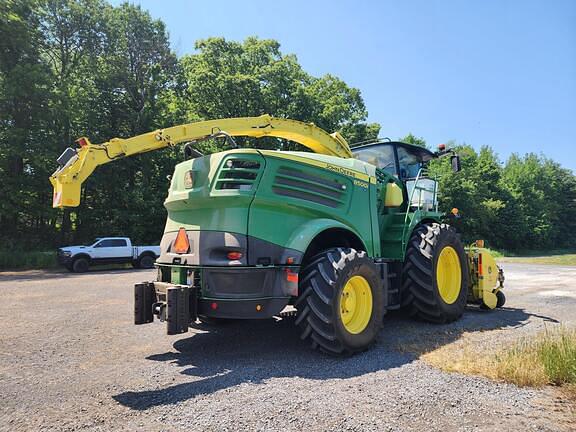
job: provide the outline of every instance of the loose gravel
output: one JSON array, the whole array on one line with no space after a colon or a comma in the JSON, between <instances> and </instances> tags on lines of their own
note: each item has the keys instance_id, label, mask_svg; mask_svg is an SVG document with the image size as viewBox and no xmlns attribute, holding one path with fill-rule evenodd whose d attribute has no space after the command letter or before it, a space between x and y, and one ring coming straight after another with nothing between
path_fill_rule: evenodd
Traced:
<instances>
[{"instance_id":1,"label":"loose gravel","mask_svg":"<svg viewBox=\"0 0 576 432\"><path fill-rule=\"evenodd\" d=\"M500 311L488 313L470 309L459 322L441 326L413 322L391 314L386 318L379 339L371 350L349 358L332 358L310 350L300 341L291 319L240 322L216 328L201 327L181 336L165 336L163 324L133 326L132 284L155 277L152 271L94 271L83 275L37 272L0 273L0 293L5 302L0 310L0 431L138 431L234 431L238 430L377 431L576 431L576 424L569 403L554 389L525 389L480 378L442 372L417 359L416 353L422 344L440 345L458 340L463 334L471 335L478 344L505 343L552 325L574 325L576 305L575 268L506 264L508 306Z\"/></svg>"}]
</instances>

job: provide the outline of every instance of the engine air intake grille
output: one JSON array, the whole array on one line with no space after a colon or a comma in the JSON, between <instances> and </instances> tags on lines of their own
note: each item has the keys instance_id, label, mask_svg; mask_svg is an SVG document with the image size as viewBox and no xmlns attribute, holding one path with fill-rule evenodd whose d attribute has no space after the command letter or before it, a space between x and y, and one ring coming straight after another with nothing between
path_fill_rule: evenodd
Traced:
<instances>
[{"instance_id":1,"label":"engine air intake grille","mask_svg":"<svg viewBox=\"0 0 576 432\"><path fill-rule=\"evenodd\" d=\"M277 172L272 190L279 195L300 199L335 208L343 204L345 196L346 189L345 185L334 180L325 178L311 173L293 169L294 168L281 167Z\"/></svg>"},{"instance_id":2,"label":"engine air intake grille","mask_svg":"<svg viewBox=\"0 0 576 432\"><path fill-rule=\"evenodd\" d=\"M224 163L219 172L215 187L218 190L233 190L248 191L252 190L253 185L257 178L260 170L260 162L255 160L245 159L227 159Z\"/></svg>"}]
</instances>

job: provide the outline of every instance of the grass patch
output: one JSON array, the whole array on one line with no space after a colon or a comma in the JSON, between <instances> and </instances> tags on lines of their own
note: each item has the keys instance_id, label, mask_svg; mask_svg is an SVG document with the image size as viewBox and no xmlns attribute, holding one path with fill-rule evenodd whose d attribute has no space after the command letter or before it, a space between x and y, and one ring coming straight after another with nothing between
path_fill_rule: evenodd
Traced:
<instances>
[{"instance_id":1,"label":"grass patch","mask_svg":"<svg viewBox=\"0 0 576 432\"><path fill-rule=\"evenodd\" d=\"M508 251L488 249L493 256L500 262L524 263L557 265L572 266L576 266L576 251L572 249L534 250L530 250L511 252Z\"/></svg>"},{"instance_id":2,"label":"grass patch","mask_svg":"<svg viewBox=\"0 0 576 432\"><path fill-rule=\"evenodd\" d=\"M498 257L498 262L523 263L551 265L576 266L576 253L572 253L570 254L549 255L535 256L516 256L512 257L510 256Z\"/></svg>"},{"instance_id":3,"label":"grass patch","mask_svg":"<svg viewBox=\"0 0 576 432\"><path fill-rule=\"evenodd\" d=\"M27 269L48 269L57 267L57 258L56 251L32 251L0 250L0 270Z\"/></svg>"},{"instance_id":4,"label":"grass patch","mask_svg":"<svg viewBox=\"0 0 576 432\"><path fill-rule=\"evenodd\" d=\"M492 379L515 384L519 386L527 386L540 387L549 384L563 386L576 398L576 330L564 328L560 328L556 330L548 330L533 337L522 340L512 347L503 349L495 353L480 353L471 346L465 345L451 344L423 354L421 358L427 362L445 371L455 372L485 376Z\"/></svg>"}]
</instances>

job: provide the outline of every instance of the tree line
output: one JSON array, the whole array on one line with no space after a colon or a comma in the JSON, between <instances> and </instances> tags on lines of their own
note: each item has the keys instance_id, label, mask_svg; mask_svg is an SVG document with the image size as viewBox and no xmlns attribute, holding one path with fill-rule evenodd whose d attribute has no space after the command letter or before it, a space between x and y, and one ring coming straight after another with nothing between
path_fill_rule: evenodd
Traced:
<instances>
[{"instance_id":1,"label":"tree line","mask_svg":"<svg viewBox=\"0 0 576 432\"><path fill-rule=\"evenodd\" d=\"M448 158L431 161L430 173L439 177L440 210L449 213L455 206L459 211L460 218L452 219L451 223L461 232L464 240L470 242L483 238L490 247L511 252L560 249L573 249L576 238L576 178L572 172L546 157L530 153L523 156L512 154L505 163L501 163L495 151L490 146L482 146L478 152L468 145L451 143L461 159L462 169L460 173L452 172Z\"/></svg>"},{"instance_id":2,"label":"tree line","mask_svg":"<svg viewBox=\"0 0 576 432\"><path fill-rule=\"evenodd\" d=\"M367 110L360 92L333 75L315 77L304 71L294 55L282 53L279 42L251 37L240 43L215 37L195 42L195 53L178 57L170 47L166 25L138 6L126 4L115 7L102 0L4 0L0 5L0 201L1 249L26 248L50 248L67 243L81 243L102 235L127 235L140 242L158 242L166 215L163 203L168 186L167 176L183 157L181 149L168 149L137 156L99 168L84 185L81 206L75 209L55 210L51 208L52 190L47 179L56 166L55 158L79 136L88 136L94 144L115 137L127 137L163 127L204 119L267 114L311 122L329 131L339 131L352 143L377 138L381 126L367 122ZM463 217L457 221L466 239L482 235L492 246L511 250L571 246L576 238L576 186L574 175L554 162L536 155L512 156L503 166L489 147L483 147L478 153L468 146L459 146L464 172L453 175L442 160L434 168L441 176L441 208L459 207ZM294 149L294 144L260 139L259 147ZM222 144L208 140L201 150L217 152ZM239 145L251 145L248 139L239 141Z\"/></svg>"}]
</instances>

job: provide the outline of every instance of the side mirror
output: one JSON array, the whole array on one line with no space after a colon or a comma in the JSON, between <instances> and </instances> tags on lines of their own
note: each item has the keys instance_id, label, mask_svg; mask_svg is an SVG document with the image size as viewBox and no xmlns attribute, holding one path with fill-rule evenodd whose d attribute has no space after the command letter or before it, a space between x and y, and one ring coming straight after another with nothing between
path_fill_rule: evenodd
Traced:
<instances>
[{"instance_id":1,"label":"side mirror","mask_svg":"<svg viewBox=\"0 0 576 432\"><path fill-rule=\"evenodd\" d=\"M461 167L460 158L458 155L452 155L450 159L451 159L451 163L452 171L456 173L457 172L461 171Z\"/></svg>"}]
</instances>

